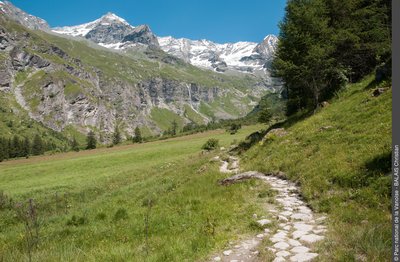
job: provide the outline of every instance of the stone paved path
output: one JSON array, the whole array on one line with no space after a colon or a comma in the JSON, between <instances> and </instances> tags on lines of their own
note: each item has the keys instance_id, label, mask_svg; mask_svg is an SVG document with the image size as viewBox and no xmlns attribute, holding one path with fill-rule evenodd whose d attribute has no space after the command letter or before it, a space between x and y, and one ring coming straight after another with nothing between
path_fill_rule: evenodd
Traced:
<instances>
[{"instance_id":1,"label":"stone paved path","mask_svg":"<svg viewBox=\"0 0 400 262\"><path fill-rule=\"evenodd\" d=\"M221 184L227 184L236 182L245 179L254 178L263 180L270 185L272 189L278 192L275 198L277 205L269 208L266 211L275 217L279 225L277 231L272 232L268 229L248 239L244 240L239 243L230 243L231 248L224 251L220 254L214 255L210 261L248 262L261 261L258 257L261 241L265 238L269 238L271 245L265 248L274 254L273 262L283 262L287 261L296 262L300 262L313 261L317 260L318 254L313 251L313 244L324 239L324 234L327 230L324 221L327 217L315 215L313 212L300 197L298 189L294 184L286 180L271 175L267 175L254 171L239 173L239 160L231 156L228 161L222 161L218 157L213 159L221 162L220 172L225 173L237 174L222 181ZM265 225L273 222L264 218L256 221L261 225Z\"/></svg>"}]
</instances>

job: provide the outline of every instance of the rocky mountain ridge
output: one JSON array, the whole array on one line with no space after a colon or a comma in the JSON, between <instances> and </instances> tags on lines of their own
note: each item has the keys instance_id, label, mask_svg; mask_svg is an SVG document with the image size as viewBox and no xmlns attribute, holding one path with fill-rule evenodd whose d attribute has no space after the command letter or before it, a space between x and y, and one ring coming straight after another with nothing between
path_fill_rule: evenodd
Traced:
<instances>
[{"instance_id":1,"label":"rocky mountain ridge","mask_svg":"<svg viewBox=\"0 0 400 262\"><path fill-rule=\"evenodd\" d=\"M11 2L7 1L0 1L0 13L1 15L5 15L10 18L16 21L26 27L31 29L49 31L50 29L48 23L44 20L38 17L28 14L20 9L14 6Z\"/></svg>"},{"instance_id":2,"label":"rocky mountain ridge","mask_svg":"<svg viewBox=\"0 0 400 262\"><path fill-rule=\"evenodd\" d=\"M272 59L276 49L277 43L277 37L273 35L267 35L262 43L246 42L219 44L206 40L192 40L183 38L179 39L176 39L172 37L163 37L159 38L161 49L168 53L180 58L187 62L199 67L210 69L220 72L224 72L228 70L233 70L246 73L252 73L267 74L270 67L269 63Z\"/></svg>"},{"instance_id":3,"label":"rocky mountain ridge","mask_svg":"<svg viewBox=\"0 0 400 262\"><path fill-rule=\"evenodd\" d=\"M125 50L139 45L157 47L169 54L179 58L186 62L198 67L211 70L222 73L238 73L254 74L264 78L267 87L273 86L272 90L279 89L280 84L279 80L272 78L270 72L270 64L273 58L276 48L278 39L273 35L267 35L261 43L247 42L243 42L219 44L208 40L192 40L184 38L178 39L171 37L158 37L153 33L148 25L132 26L124 19L112 13L108 13L95 21L80 25L55 28L51 30L56 33L76 37L83 37L105 47L118 50Z\"/></svg>"}]
</instances>

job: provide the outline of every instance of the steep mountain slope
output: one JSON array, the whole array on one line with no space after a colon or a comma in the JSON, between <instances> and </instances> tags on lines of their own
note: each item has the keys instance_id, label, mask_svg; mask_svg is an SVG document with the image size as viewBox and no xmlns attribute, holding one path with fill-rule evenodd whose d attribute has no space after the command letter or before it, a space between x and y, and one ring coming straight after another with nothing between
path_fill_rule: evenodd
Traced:
<instances>
[{"instance_id":1,"label":"steep mountain slope","mask_svg":"<svg viewBox=\"0 0 400 262\"><path fill-rule=\"evenodd\" d=\"M1 88L0 96L13 96L20 106L29 113L30 117L57 131L62 131L71 126L84 133L90 129L95 130L104 141L108 141L117 124L123 132L123 136L130 136L137 125L150 135L160 133L166 129L165 119L160 123L160 112L165 112L178 118L181 125L193 122L205 123L213 119L223 119L243 116L252 109L259 97L266 91L261 79L251 76L241 77L227 76L196 68L156 48L146 47L143 51L131 50L125 53L111 51L92 44L87 41L79 41L56 36L40 31L31 31L4 17L0 17L0 56L2 65L0 84Z\"/></svg>"}]
</instances>

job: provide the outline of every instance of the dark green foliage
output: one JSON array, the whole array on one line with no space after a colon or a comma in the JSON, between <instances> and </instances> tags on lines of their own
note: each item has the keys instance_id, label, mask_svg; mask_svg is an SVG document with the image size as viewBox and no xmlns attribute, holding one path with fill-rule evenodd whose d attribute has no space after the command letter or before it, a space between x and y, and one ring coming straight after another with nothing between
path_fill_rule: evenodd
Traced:
<instances>
[{"instance_id":1,"label":"dark green foliage","mask_svg":"<svg viewBox=\"0 0 400 262\"><path fill-rule=\"evenodd\" d=\"M136 127L134 131L134 138L133 136L132 141L135 143L139 143L143 142L143 138L141 134L141 132L139 128L140 127Z\"/></svg>"},{"instance_id":2,"label":"dark green foliage","mask_svg":"<svg viewBox=\"0 0 400 262\"><path fill-rule=\"evenodd\" d=\"M100 212L102 213L98 213L96 216L97 219L100 220L106 220L107 216L104 212Z\"/></svg>"},{"instance_id":3,"label":"dark green foliage","mask_svg":"<svg viewBox=\"0 0 400 262\"><path fill-rule=\"evenodd\" d=\"M6 148L3 143L2 138L0 141L0 162L4 161L6 158L5 154Z\"/></svg>"},{"instance_id":4,"label":"dark green foliage","mask_svg":"<svg viewBox=\"0 0 400 262\"><path fill-rule=\"evenodd\" d=\"M122 137L121 139L121 134L117 125L116 124L113 136L113 144L116 145L121 143Z\"/></svg>"},{"instance_id":5,"label":"dark green foliage","mask_svg":"<svg viewBox=\"0 0 400 262\"><path fill-rule=\"evenodd\" d=\"M263 130L262 131L258 131L251 134L245 138L245 140L240 142L237 149L240 152L245 151L249 149L254 145L260 141L261 141L267 132L268 131ZM274 127L273 126L268 129L269 130L270 130Z\"/></svg>"},{"instance_id":6,"label":"dark green foliage","mask_svg":"<svg viewBox=\"0 0 400 262\"><path fill-rule=\"evenodd\" d=\"M231 135L236 134L239 129L241 129L242 125L239 123L232 123L228 128L227 130Z\"/></svg>"},{"instance_id":7,"label":"dark green foliage","mask_svg":"<svg viewBox=\"0 0 400 262\"><path fill-rule=\"evenodd\" d=\"M0 162L9 158L11 158L10 157L9 150L10 152L9 144L8 140L4 138L0 138Z\"/></svg>"},{"instance_id":8,"label":"dark green foliage","mask_svg":"<svg viewBox=\"0 0 400 262\"><path fill-rule=\"evenodd\" d=\"M71 149L74 151L78 152L80 150L79 145L75 137L73 137L73 140L71 142Z\"/></svg>"},{"instance_id":9,"label":"dark green foliage","mask_svg":"<svg viewBox=\"0 0 400 262\"><path fill-rule=\"evenodd\" d=\"M285 93L283 89L283 92L279 93L269 93L262 97L259 103L242 121L244 122L255 123L259 122L259 117L260 115L261 109L267 107L273 118L277 120L281 120L285 119L285 110L287 98Z\"/></svg>"},{"instance_id":10,"label":"dark green foliage","mask_svg":"<svg viewBox=\"0 0 400 262\"><path fill-rule=\"evenodd\" d=\"M10 139L0 138L0 162L2 161L10 158L27 157L30 155L31 151L31 144L29 139L25 137L22 141L18 136L14 136L13 139Z\"/></svg>"},{"instance_id":11,"label":"dark green foliage","mask_svg":"<svg viewBox=\"0 0 400 262\"><path fill-rule=\"evenodd\" d=\"M93 131L90 131L87 136L87 145L86 149L95 149L97 146L97 141L95 135Z\"/></svg>"},{"instance_id":12,"label":"dark green foliage","mask_svg":"<svg viewBox=\"0 0 400 262\"><path fill-rule=\"evenodd\" d=\"M171 130L171 135L174 136L177 134L178 124L175 119L174 121L173 119Z\"/></svg>"},{"instance_id":13,"label":"dark green foliage","mask_svg":"<svg viewBox=\"0 0 400 262\"><path fill-rule=\"evenodd\" d=\"M219 144L219 140L217 139L212 138L208 140L207 141L202 147L203 151L204 150L210 151L218 148Z\"/></svg>"},{"instance_id":14,"label":"dark green foliage","mask_svg":"<svg viewBox=\"0 0 400 262\"><path fill-rule=\"evenodd\" d=\"M33 141L32 150L32 154L35 155L40 155L44 154L45 150L43 141L41 137L37 134L36 134Z\"/></svg>"},{"instance_id":15,"label":"dark green foliage","mask_svg":"<svg viewBox=\"0 0 400 262\"><path fill-rule=\"evenodd\" d=\"M267 124L271 121L272 117L271 109L270 108L268 104L267 100L261 100L259 105L259 109L258 122Z\"/></svg>"},{"instance_id":16,"label":"dark green foliage","mask_svg":"<svg viewBox=\"0 0 400 262\"><path fill-rule=\"evenodd\" d=\"M384 63L388 64L391 54L390 14L391 10L390 2L385 0L376 0L372 1L358 0L343 1L337 0L292 0L287 3L285 18L280 26L281 30L276 59L273 64L276 75L283 78L288 98L287 107L287 114L290 115L302 109L315 109L321 102L330 98L348 81L355 82L371 72L378 66Z\"/></svg>"},{"instance_id":17,"label":"dark green foliage","mask_svg":"<svg viewBox=\"0 0 400 262\"><path fill-rule=\"evenodd\" d=\"M176 120L174 119L171 123L171 127L163 133L164 138L172 136L176 136L178 133L178 124Z\"/></svg>"},{"instance_id":18,"label":"dark green foliage","mask_svg":"<svg viewBox=\"0 0 400 262\"><path fill-rule=\"evenodd\" d=\"M183 133L193 131L199 128L200 126L193 122L191 122L187 124L183 127L182 132L185 132Z\"/></svg>"},{"instance_id":19,"label":"dark green foliage","mask_svg":"<svg viewBox=\"0 0 400 262\"><path fill-rule=\"evenodd\" d=\"M19 156L20 154L21 146L21 142L18 137L19 136L14 136L11 143L10 142L11 148L11 158L15 158Z\"/></svg>"},{"instance_id":20,"label":"dark green foliage","mask_svg":"<svg viewBox=\"0 0 400 262\"><path fill-rule=\"evenodd\" d=\"M22 154L21 156L24 157L28 157L30 155L31 149L31 144L29 138L25 137L23 144L22 151L21 150Z\"/></svg>"}]
</instances>

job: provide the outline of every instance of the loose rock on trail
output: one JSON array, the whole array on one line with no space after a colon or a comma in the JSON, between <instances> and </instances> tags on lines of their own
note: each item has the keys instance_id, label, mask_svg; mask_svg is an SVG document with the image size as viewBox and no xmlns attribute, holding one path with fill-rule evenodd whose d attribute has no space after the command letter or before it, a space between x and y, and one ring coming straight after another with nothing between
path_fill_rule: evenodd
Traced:
<instances>
[{"instance_id":1,"label":"loose rock on trail","mask_svg":"<svg viewBox=\"0 0 400 262\"><path fill-rule=\"evenodd\" d=\"M283 262L287 261L296 262L314 261L319 255L313 249L314 244L324 239L324 233L328 230L324 224L326 217L315 214L301 198L298 187L293 183L282 178L282 173L274 174L265 174L254 171L239 173L239 159L230 155L228 160L222 160L218 157L213 159L221 162L220 172L225 173L236 174L233 176L220 181L220 185L227 185L244 180L253 178L263 180L271 186L271 189L276 191L275 200L276 204L271 208L271 204L266 208L266 212L270 214L275 218L278 225L278 229L273 231L267 228L262 232L248 239L243 240L237 243L230 242L230 247L219 254L212 256L211 261L246 262L260 261L260 249L265 247L260 247L262 240L268 238L270 245L264 248L273 255L272 262ZM261 226L266 226L273 222L269 219L265 218L258 218L257 223ZM252 217L257 218L256 213Z\"/></svg>"}]
</instances>

